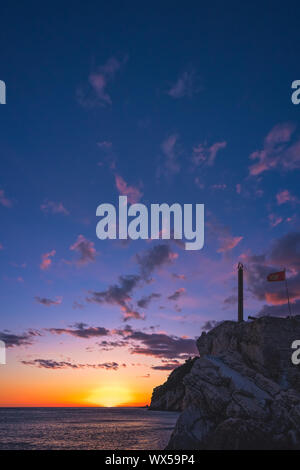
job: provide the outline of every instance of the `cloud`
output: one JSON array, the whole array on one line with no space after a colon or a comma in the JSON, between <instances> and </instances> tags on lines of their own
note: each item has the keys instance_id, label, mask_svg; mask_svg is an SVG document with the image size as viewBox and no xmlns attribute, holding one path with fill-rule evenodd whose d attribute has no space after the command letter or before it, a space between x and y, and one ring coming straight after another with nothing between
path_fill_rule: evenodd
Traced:
<instances>
[{"instance_id":1,"label":"cloud","mask_svg":"<svg viewBox=\"0 0 300 470\"><path fill-rule=\"evenodd\" d=\"M192 160L193 164L197 167L204 164L211 167L214 163L217 155L220 150L226 148L227 142L223 141L221 142L217 142L209 146L206 144L199 144L193 148L192 156Z\"/></svg>"},{"instance_id":2,"label":"cloud","mask_svg":"<svg viewBox=\"0 0 300 470\"><path fill-rule=\"evenodd\" d=\"M125 180L119 175L115 173L115 180L116 186L120 194L128 197L128 199L129 203L134 204L140 201L141 198L143 194L139 189L138 187L133 186L129 186Z\"/></svg>"},{"instance_id":3,"label":"cloud","mask_svg":"<svg viewBox=\"0 0 300 470\"><path fill-rule=\"evenodd\" d=\"M206 220L206 225L212 236L217 238L219 243L219 247L217 250L218 253L226 253L234 248L243 240L243 236L232 236L229 228L223 225L217 221L215 217L210 214L210 218Z\"/></svg>"},{"instance_id":4,"label":"cloud","mask_svg":"<svg viewBox=\"0 0 300 470\"><path fill-rule=\"evenodd\" d=\"M47 298L42 298L38 296L35 296L35 300L39 303L45 306L60 305L62 302L62 297L56 297L56 300L54 300Z\"/></svg>"},{"instance_id":5,"label":"cloud","mask_svg":"<svg viewBox=\"0 0 300 470\"><path fill-rule=\"evenodd\" d=\"M269 214L268 216L271 227L275 227L280 224L283 220L283 218L282 217L277 215L273 213Z\"/></svg>"},{"instance_id":6,"label":"cloud","mask_svg":"<svg viewBox=\"0 0 300 470\"><path fill-rule=\"evenodd\" d=\"M124 347L128 345L128 342L124 340L120 341L112 341L102 340L102 341L97 343L100 348L105 351L109 351L115 348L117 348Z\"/></svg>"},{"instance_id":7,"label":"cloud","mask_svg":"<svg viewBox=\"0 0 300 470\"><path fill-rule=\"evenodd\" d=\"M80 256L79 260L77 262L78 266L82 266L95 261L96 253L97 253L95 248L94 247L94 242L92 242L86 239L83 235L79 235L76 241L70 248L71 251L75 251L79 252Z\"/></svg>"},{"instance_id":8,"label":"cloud","mask_svg":"<svg viewBox=\"0 0 300 470\"><path fill-rule=\"evenodd\" d=\"M179 152L177 144L178 138L178 134L172 134L164 140L162 144L161 143L161 148L164 158L163 162L162 167L160 167L158 171L158 175L163 174L168 177L174 175L180 171L180 166L178 160Z\"/></svg>"},{"instance_id":9,"label":"cloud","mask_svg":"<svg viewBox=\"0 0 300 470\"><path fill-rule=\"evenodd\" d=\"M286 304L276 305L264 305L259 312L258 312L256 316L259 317L267 316L278 317L285 317L289 315L289 310L287 304L285 303ZM300 301L297 301L291 305L291 310L293 316L297 315L300 315Z\"/></svg>"},{"instance_id":10,"label":"cloud","mask_svg":"<svg viewBox=\"0 0 300 470\"><path fill-rule=\"evenodd\" d=\"M53 250L47 253L43 254L42 255L42 261L40 265L40 269L43 270L48 270L52 263L51 257L54 257L57 251Z\"/></svg>"},{"instance_id":11,"label":"cloud","mask_svg":"<svg viewBox=\"0 0 300 470\"><path fill-rule=\"evenodd\" d=\"M139 330L135 330L128 324L121 328L109 330L102 327L95 327L89 326L83 323L79 323L67 328L55 328L45 329L50 333L59 335L66 334L76 337L87 339L91 339L99 337L107 337L96 344L102 349L108 351L114 348L129 346L129 350L131 354L137 354L161 358L169 363L174 363L179 359L185 359L192 355L197 354L197 350L195 340L185 337L180 337L173 335L169 335L165 333L157 333L153 332L149 333Z\"/></svg>"},{"instance_id":12,"label":"cloud","mask_svg":"<svg viewBox=\"0 0 300 470\"><path fill-rule=\"evenodd\" d=\"M142 297L137 303L137 305L141 308L147 308L152 300L161 297L161 294L155 293L150 293L152 294Z\"/></svg>"},{"instance_id":13,"label":"cloud","mask_svg":"<svg viewBox=\"0 0 300 470\"><path fill-rule=\"evenodd\" d=\"M250 160L258 160L258 162L248 168L251 176L256 176L266 171L279 168L286 170L290 170L300 168L300 140L296 140L292 143L290 142L296 127L290 123L284 123L274 126L264 140L262 149L253 152L250 156Z\"/></svg>"},{"instance_id":14,"label":"cloud","mask_svg":"<svg viewBox=\"0 0 300 470\"><path fill-rule=\"evenodd\" d=\"M236 295L231 295L227 297L226 297L223 302L224 306L224 308L228 308L230 306L237 304L238 299Z\"/></svg>"},{"instance_id":15,"label":"cloud","mask_svg":"<svg viewBox=\"0 0 300 470\"><path fill-rule=\"evenodd\" d=\"M94 364L82 364L72 363L68 361L57 361L49 359L36 359L27 361L22 359L21 363L25 365L35 366L39 368L51 369L55 370L60 369L69 369L67 368L76 369L82 369L89 368L98 369L115 370L119 370L119 364L116 362L110 362Z\"/></svg>"},{"instance_id":16,"label":"cloud","mask_svg":"<svg viewBox=\"0 0 300 470\"><path fill-rule=\"evenodd\" d=\"M243 238L242 236L233 237L233 236L228 235L226 236L221 236L220 239L221 245L217 251L218 253L222 253L230 251L234 248L240 243Z\"/></svg>"},{"instance_id":17,"label":"cloud","mask_svg":"<svg viewBox=\"0 0 300 470\"><path fill-rule=\"evenodd\" d=\"M174 273L172 273L172 277L176 279L182 280L186 280L186 275L182 274Z\"/></svg>"},{"instance_id":18,"label":"cloud","mask_svg":"<svg viewBox=\"0 0 300 470\"><path fill-rule=\"evenodd\" d=\"M288 202L298 202L298 199L294 196L287 190L282 190L284 191L280 191L276 196L277 202L279 206Z\"/></svg>"},{"instance_id":19,"label":"cloud","mask_svg":"<svg viewBox=\"0 0 300 470\"><path fill-rule=\"evenodd\" d=\"M181 359L185 359L192 355L197 354L197 350L195 340L169 335L162 333L147 333L139 331L133 331L128 334L127 338L133 341L141 343L131 347L131 354L140 354L149 356L169 359L173 359L177 358Z\"/></svg>"},{"instance_id":20,"label":"cloud","mask_svg":"<svg viewBox=\"0 0 300 470\"><path fill-rule=\"evenodd\" d=\"M192 96L200 91L200 87L196 85L197 79L194 70L189 70L191 71L186 71L181 74L176 81L167 92L168 95L175 99L181 98L186 96L191 97Z\"/></svg>"},{"instance_id":21,"label":"cloud","mask_svg":"<svg viewBox=\"0 0 300 470\"><path fill-rule=\"evenodd\" d=\"M133 290L135 289L141 280L140 276L136 275L128 275L124 276L119 276L119 284L111 285L107 290L96 292L98 291L90 291L91 296L86 299L88 302L99 303L106 303L119 306L124 316L123 319L127 320L130 318L140 319L144 319L143 315L133 309L130 303L132 299L131 295Z\"/></svg>"},{"instance_id":22,"label":"cloud","mask_svg":"<svg viewBox=\"0 0 300 470\"><path fill-rule=\"evenodd\" d=\"M221 321L211 320L207 320L202 327L202 330L205 331L209 331L216 327L217 326L223 322Z\"/></svg>"},{"instance_id":23,"label":"cloud","mask_svg":"<svg viewBox=\"0 0 300 470\"><path fill-rule=\"evenodd\" d=\"M5 206L3 207L9 208L13 206L12 201L8 199L5 195L5 194L4 190L0 190L0 205Z\"/></svg>"},{"instance_id":24,"label":"cloud","mask_svg":"<svg viewBox=\"0 0 300 470\"><path fill-rule=\"evenodd\" d=\"M300 232L290 232L272 243L271 248L267 253L260 255L244 255L243 259L247 267L245 273L248 289L253 295L257 299L261 301L266 301L279 308L273 311L280 311L279 307L287 304L286 288L284 282L277 282L273 283L267 281L267 275L272 272L276 272L286 267L287 273L290 300L294 305L300 297Z\"/></svg>"},{"instance_id":25,"label":"cloud","mask_svg":"<svg viewBox=\"0 0 300 470\"><path fill-rule=\"evenodd\" d=\"M186 289L182 287L182 288L177 289L172 295L168 296L168 299L170 300L177 301L184 293L185 295Z\"/></svg>"},{"instance_id":26,"label":"cloud","mask_svg":"<svg viewBox=\"0 0 300 470\"><path fill-rule=\"evenodd\" d=\"M137 260L140 267L142 276L147 279L152 272L156 269L166 264L172 263L178 256L176 253L172 252L168 244L162 244L154 246L141 255L137 254Z\"/></svg>"},{"instance_id":27,"label":"cloud","mask_svg":"<svg viewBox=\"0 0 300 470\"><path fill-rule=\"evenodd\" d=\"M90 291L89 296L85 299L89 302L97 303L101 304L105 303L113 305L117 305L120 307L124 321L131 318L138 319L145 319L145 316L133 308L132 303L132 294L134 290L145 282L149 281L148 277L156 268L170 262L177 257L177 254L173 253L168 244L163 244L159 245L156 245L145 252L136 256L138 264L140 270L140 274L119 276L119 283L109 286L106 290L100 291Z\"/></svg>"},{"instance_id":28,"label":"cloud","mask_svg":"<svg viewBox=\"0 0 300 470\"><path fill-rule=\"evenodd\" d=\"M77 97L78 101L82 106L87 107L91 107L99 105L103 107L108 106L112 104L112 100L110 95L108 91L108 86L113 80L117 72L121 67L127 60L125 57L121 62L112 56L105 64L99 67L93 72L89 76L88 83L89 81L89 86L87 90L80 88L77 91Z\"/></svg>"},{"instance_id":29,"label":"cloud","mask_svg":"<svg viewBox=\"0 0 300 470\"><path fill-rule=\"evenodd\" d=\"M61 202L57 203L58 202L49 201L45 201L40 207L42 211L46 213L61 214L68 215L69 213L66 208L65 208Z\"/></svg>"},{"instance_id":30,"label":"cloud","mask_svg":"<svg viewBox=\"0 0 300 470\"><path fill-rule=\"evenodd\" d=\"M164 364L155 366L153 366L150 368L154 370L167 371L171 371L178 367L179 363L177 364L169 363Z\"/></svg>"},{"instance_id":31,"label":"cloud","mask_svg":"<svg viewBox=\"0 0 300 470\"><path fill-rule=\"evenodd\" d=\"M109 335L109 330L103 327L91 327L84 323L76 323L69 328L53 328L47 329L48 332L59 335L63 334L67 334L76 337L85 339L98 337L105 336Z\"/></svg>"},{"instance_id":32,"label":"cloud","mask_svg":"<svg viewBox=\"0 0 300 470\"><path fill-rule=\"evenodd\" d=\"M32 345L34 342L34 338L41 335L38 331L34 330L30 330L20 335L13 334L6 330L1 332L0 333L0 340L4 342L7 348L12 348L14 347Z\"/></svg>"}]
</instances>

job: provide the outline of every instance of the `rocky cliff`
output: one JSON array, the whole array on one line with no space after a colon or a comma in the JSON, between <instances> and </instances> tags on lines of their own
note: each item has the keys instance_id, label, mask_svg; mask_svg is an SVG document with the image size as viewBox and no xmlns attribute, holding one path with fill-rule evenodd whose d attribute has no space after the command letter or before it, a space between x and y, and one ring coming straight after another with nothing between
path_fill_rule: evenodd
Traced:
<instances>
[{"instance_id":1,"label":"rocky cliff","mask_svg":"<svg viewBox=\"0 0 300 470\"><path fill-rule=\"evenodd\" d=\"M300 316L288 319L264 317L251 322L238 323L234 322L224 322L206 334L204 332L197 341L200 357L193 360L189 370L182 371L180 380L172 390L179 390L175 402L182 411L168 444L168 449L300 449L300 366L293 365L291 359L292 352L291 345L294 340L300 339ZM157 387L161 409L170 409L170 385L167 381L163 386ZM153 398L155 404L157 392L154 391Z\"/></svg>"},{"instance_id":2,"label":"rocky cliff","mask_svg":"<svg viewBox=\"0 0 300 470\"><path fill-rule=\"evenodd\" d=\"M183 381L184 377L190 372L197 358L193 358L188 360L182 365L173 370L164 384L155 388L154 388L152 396L151 403L149 409L154 410L183 411L184 407L184 401L186 393L185 385Z\"/></svg>"}]
</instances>

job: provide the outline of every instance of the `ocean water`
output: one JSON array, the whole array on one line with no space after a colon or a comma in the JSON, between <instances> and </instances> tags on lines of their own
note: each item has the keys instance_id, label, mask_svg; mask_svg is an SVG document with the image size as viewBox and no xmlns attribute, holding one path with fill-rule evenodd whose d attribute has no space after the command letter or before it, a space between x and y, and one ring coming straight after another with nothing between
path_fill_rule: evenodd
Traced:
<instances>
[{"instance_id":1,"label":"ocean water","mask_svg":"<svg viewBox=\"0 0 300 470\"><path fill-rule=\"evenodd\" d=\"M21 449L34 449L45 450L50 449L115 450L157 450L162 449L166 446L178 416L177 412L150 411L144 408L0 408L0 450Z\"/></svg>"}]
</instances>

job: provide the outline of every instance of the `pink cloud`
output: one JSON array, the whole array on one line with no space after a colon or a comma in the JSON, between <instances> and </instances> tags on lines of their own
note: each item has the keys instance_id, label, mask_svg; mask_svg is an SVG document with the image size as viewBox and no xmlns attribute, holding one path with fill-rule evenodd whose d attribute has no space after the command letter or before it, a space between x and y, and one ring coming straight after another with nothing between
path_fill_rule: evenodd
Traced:
<instances>
[{"instance_id":1,"label":"pink cloud","mask_svg":"<svg viewBox=\"0 0 300 470\"><path fill-rule=\"evenodd\" d=\"M234 248L240 243L243 238L242 236L232 237L228 235L228 236L221 238L221 245L217 252L221 253L230 251Z\"/></svg>"},{"instance_id":2,"label":"pink cloud","mask_svg":"<svg viewBox=\"0 0 300 470\"><path fill-rule=\"evenodd\" d=\"M97 253L95 248L94 247L94 243L86 239L83 235L79 235L76 241L70 248L71 251L77 251L80 255L80 257L77 263L80 266L85 265L91 262L94 262Z\"/></svg>"},{"instance_id":3,"label":"pink cloud","mask_svg":"<svg viewBox=\"0 0 300 470\"><path fill-rule=\"evenodd\" d=\"M105 64L97 68L94 72L90 74L88 79L92 92L85 92L81 89L78 90L77 95L79 103L84 106L92 106L99 105L104 106L111 105L112 103L111 97L107 90L109 83L113 81L117 71L121 68L122 64L126 62L127 58L126 57L123 61L119 61L112 56Z\"/></svg>"},{"instance_id":4,"label":"pink cloud","mask_svg":"<svg viewBox=\"0 0 300 470\"><path fill-rule=\"evenodd\" d=\"M214 164L217 154L220 150L225 148L227 146L227 142L223 141L224 142L217 142L211 145L212 146L208 146L205 144L199 144L193 148L192 159L193 163L197 166L198 166L203 163L204 163L209 166L211 166Z\"/></svg>"},{"instance_id":5,"label":"pink cloud","mask_svg":"<svg viewBox=\"0 0 300 470\"><path fill-rule=\"evenodd\" d=\"M186 71L180 75L177 80L167 93L171 97L176 99L181 98L185 96L189 96L190 97L194 94L200 91L200 88L196 86L196 82L197 78L194 71Z\"/></svg>"},{"instance_id":6,"label":"pink cloud","mask_svg":"<svg viewBox=\"0 0 300 470\"><path fill-rule=\"evenodd\" d=\"M258 162L248 168L251 176L256 176L266 171L280 167L287 170L295 169L300 167L300 140L299 140L290 145L290 141L295 130L295 126L290 123L284 123L274 126L264 140L263 148L250 154L250 160L258 160Z\"/></svg>"},{"instance_id":7,"label":"pink cloud","mask_svg":"<svg viewBox=\"0 0 300 470\"><path fill-rule=\"evenodd\" d=\"M287 304L287 299L285 293L281 292L266 292L265 297L266 301L272 304L273 305L282 305ZM300 292L293 292L290 296L290 302L294 302L298 299L300 299Z\"/></svg>"},{"instance_id":8,"label":"pink cloud","mask_svg":"<svg viewBox=\"0 0 300 470\"><path fill-rule=\"evenodd\" d=\"M9 208L12 207L12 201L8 199L5 195L5 194L4 190L0 190L0 204L5 207Z\"/></svg>"},{"instance_id":9,"label":"pink cloud","mask_svg":"<svg viewBox=\"0 0 300 470\"><path fill-rule=\"evenodd\" d=\"M48 253L42 254L42 261L40 265L40 269L43 270L47 270L50 266L52 263L51 257L53 257L56 253L55 249L54 251L53 249L52 251Z\"/></svg>"},{"instance_id":10,"label":"pink cloud","mask_svg":"<svg viewBox=\"0 0 300 470\"><path fill-rule=\"evenodd\" d=\"M291 195L291 194L288 190L284 190L280 192L276 195L277 202L279 206L280 205L289 202L298 202L297 198L296 197Z\"/></svg>"},{"instance_id":11,"label":"pink cloud","mask_svg":"<svg viewBox=\"0 0 300 470\"><path fill-rule=\"evenodd\" d=\"M236 190L237 194L241 194L242 187L241 184L237 183L239 184L236 184Z\"/></svg>"},{"instance_id":12,"label":"pink cloud","mask_svg":"<svg viewBox=\"0 0 300 470\"><path fill-rule=\"evenodd\" d=\"M45 201L40 207L43 212L47 213L52 212L50 213L56 214L60 213L61 214L68 215L69 213L66 208L65 208L61 202L57 203L52 201Z\"/></svg>"},{"instance_id":13,"label":"pink cloud","mask_svg":"<svg viewBox=\"0 0 300 470\"><path fill-rule=\"evenodd\" d=\"M143 194L138 188L138 187L133 186L129 186L125 180L120 175L116 174L115 175L115 180L116 186L120 194L128 197L128 199L129 203L133 204L139 202Z\"/></svg>"},{"instance_id":14,"label":"pink cloud","mask_svg":"<svg viewBox=\"0 0 300 470\"><path fill-rule=\"evenodd\" d=\"M268 219L269 217L270 224L273 228L274 227L278 225L283 221L282 217L278 216L275 214L271 213L270 215L269 213Z\"/></svg>"}]
</instances>

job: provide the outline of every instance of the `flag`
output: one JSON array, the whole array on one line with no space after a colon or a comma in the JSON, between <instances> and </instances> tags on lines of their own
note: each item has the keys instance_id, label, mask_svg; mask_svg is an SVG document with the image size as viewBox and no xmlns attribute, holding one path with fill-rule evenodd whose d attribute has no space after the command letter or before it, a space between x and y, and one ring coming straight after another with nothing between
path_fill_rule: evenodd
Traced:
<instances>
[{"instance_id":1,"label":"flag","mask_svg":"<svg viewBox=\"0 0 300 470\"><path fill-rule=\"evenodd\" d=\"M271 273L267 276L267 280L271 282L278 281L284 281L286 279L285 275L285 271L278 271L280 272Z\"/></svg>"}]
</instances>

